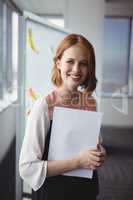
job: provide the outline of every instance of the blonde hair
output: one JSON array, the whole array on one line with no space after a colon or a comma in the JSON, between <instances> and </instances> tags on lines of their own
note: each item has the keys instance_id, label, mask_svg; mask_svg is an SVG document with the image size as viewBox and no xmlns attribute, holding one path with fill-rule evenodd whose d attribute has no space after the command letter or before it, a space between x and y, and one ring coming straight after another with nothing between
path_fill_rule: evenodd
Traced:
<instances>
[{"instance_id":1,"label":"blonde hair","mask_svg":"<svg viewBox=\"0 0 133 200\"><path fill-rule=\"evenodd\" d=\"M52 71L52 76L51 80L54 85L58 87L60 87L62 83L62 79L61 76L60 71L57 67L57 61L61 59L62 56L64 51L74 45L78 43L79 44L81 44L87 48L90 55L89 64L89 73L88 77L81 86L81 87L85 89L85 91L91 93L95 90L97 82L97 80L95 74L95 56L94 49L92 45L84 36L77 34L69 34L63 39L57 49L56 54L54 58L54 65Z\"/></svg>"}]
</instances>

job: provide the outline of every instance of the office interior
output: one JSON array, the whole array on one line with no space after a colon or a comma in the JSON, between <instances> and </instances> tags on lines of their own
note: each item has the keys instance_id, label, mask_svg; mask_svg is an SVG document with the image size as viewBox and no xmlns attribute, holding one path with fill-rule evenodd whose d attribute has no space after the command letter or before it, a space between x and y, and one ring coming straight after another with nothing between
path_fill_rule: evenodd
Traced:
<instances>
[{"instance_id":1,"label":"office interior","mask_svg":"<svg viewBox=\"0 0 133 200\"><path fill-rule=\"evenodd\" d=\"M96 73L98 81L97 89L94 94L98 103L98 110L104 113L101 130L100 132L102 136L104 145L107 152L107 158L104 164L98 171L100 190L97 200L133 200L133 161L132 157L133 153L133 0L43 0L0 0L0 200L32 200L32 193L31 188L22 181L19 175L18 165L21 146L24 134L24 117L25 93L24 88L26 79L24 58L26 54L24 50L25 34L23 27L25 11L39 17L43 21L49 24L72 33L79 33L84 35L94 46L96 57Z\"/></svg>"}]
</instances>

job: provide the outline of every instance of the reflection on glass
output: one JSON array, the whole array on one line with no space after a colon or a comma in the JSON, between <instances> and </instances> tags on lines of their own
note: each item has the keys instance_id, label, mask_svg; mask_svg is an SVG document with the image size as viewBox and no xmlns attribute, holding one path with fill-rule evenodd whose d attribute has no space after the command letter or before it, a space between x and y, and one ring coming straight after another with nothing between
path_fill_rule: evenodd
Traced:
<instances>
[{"instance_id":1,"label":"reflection on glass","mask_svg":"<svg viewBox=\"0 0 133 200\"><path fill-rule=\"evenodd\" d=\"M104 54L103 73L103 81L102 88L104 93L112 93L116 92L120 90L128 84L128 43L129 37L128 39L129 33L129 21L128 19L112 18L106 18L105 21L104 43Z\"/></svg>"},{"instance_id":2,"label":"reflection on glass","mask_svg":"<svg viewBox=\"0 0 133 200\"><path fill-rule=\"evenodd\" d=\"M55 18L51 19L53 18L47 20L49 20L49 21L56 25L61 26L59 27L64 27L64 20L62 19L57 19L59 18L55 19L57 18L53 19Z\"/></svg>"},{"instance_id":3,"label":"reflection on glass","mask_svg":"<svg viewBox=\"0 0 133 200\"><path fill-rule=\"evenodd\" d=\"M13 79L13 91L16 92L17 92L17 81L18 65L18 14L15 12L13 12L12 15L12 63Z\"/></svg>"},{"instance_id":4,"label":"reflection on glass","mask_svg":"<svg viewBox=\"0 0 133 200\"><path fill-rule=\"evenodd\" d=\"M130 65L129 78L129 91L130 95L133 95L133 19L132 22L132 26L131 39L131 43L130 56Z\"/></svg>"},{"instance_id":5,"label":"reflection on glass","mask_svg":"<svg viewBox=\"0 0 133 200\"><path fill-rule=\"evenodd\" d=\"M3 80L2 74L2 70L3 72L2 67L3 66L2 59L2 52L3 48L1 47L3 47L2 38L3 29L3 25L2 21L3 19L2 15L3 15L2 9L2 5L0 1L0 99L2 99L3 95L3 83L2 78Z\"/></svg>"},{"instance_id":6,"label":"reflection on glass","mask_svg":"<svg viewBox=\"0 0 133 200\"><path fill-rule=\"evenodd\" d=\"M64 22L64 18L61 16L53 16L49 15L51 16L45 16L44 18L46 19L53 24L54 24L60 27L64 27L65 26Z\"/></svg>"}]
</instances>

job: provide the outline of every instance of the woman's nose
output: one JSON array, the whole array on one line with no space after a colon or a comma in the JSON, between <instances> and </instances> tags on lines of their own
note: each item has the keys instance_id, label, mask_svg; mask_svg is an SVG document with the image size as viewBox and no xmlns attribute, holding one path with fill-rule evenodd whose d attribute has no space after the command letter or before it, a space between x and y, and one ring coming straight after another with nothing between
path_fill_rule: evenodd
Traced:
<instances>
[{"instance_id":1,"label":"woman's nose","mask_svg":"<svg viewBox=\"0 0 133 200\"><path fill-rule=\"evenodd\" d=\"M80 70L79 64L77 63L76 62L73 66L73 71L75 72L79 72Z\"/></svg>"}]
</instances>

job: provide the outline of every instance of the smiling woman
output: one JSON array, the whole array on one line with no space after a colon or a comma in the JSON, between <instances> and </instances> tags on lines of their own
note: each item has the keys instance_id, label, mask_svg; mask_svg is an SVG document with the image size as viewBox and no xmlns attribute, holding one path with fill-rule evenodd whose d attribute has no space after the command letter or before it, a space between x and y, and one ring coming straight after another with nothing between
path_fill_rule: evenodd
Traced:
<instances>
[{"instance_id":1,"label":"smiling woman","mask_svg":"<svg viewBox=\"0 0 133 200\"><path fill-rule=\"evenodd\" d=\"M55 86L55 89L45 96L37 101L28 117L25 134L20 156L19 167L20 175L24 180L33 190L33 197L37 200L52 200L56 199L60 200L87 199L95 200L98 193L98 183L97 168L103 164L105 157L105 151L101 150L104 148L99 143L93 148L88 148L87 150L81 149L81 152L67 159L55 160L49 160L48 158L49 146L52 123L54 119L53 114L55 106L86 110L92 111L96 111L96 102L93 97L92 94L96 87L97 80L95 76L95 56L93 47L89 41L84 36L76 34L69 34L62 40L57 49L54 59L54 64L52 72L52 81ZM63 174L76 169L84 169L93 170L92 174L93 174L92 178L88 178L72 176L67 176ZM87 102L90 102L90 99L93 100L93 107L88 104L83 105L82 103L87 96ZM60 129L59 134L62 134L63 128L63 124L60 123ZM78 91L80 86L83 91ZM65 97L66 102L63 101ZM69 142L68 148L71 143ZM84 130L80 130L81 133ZM74 132L74 127L72 129Z\"/></svg>"}]
</instances>

